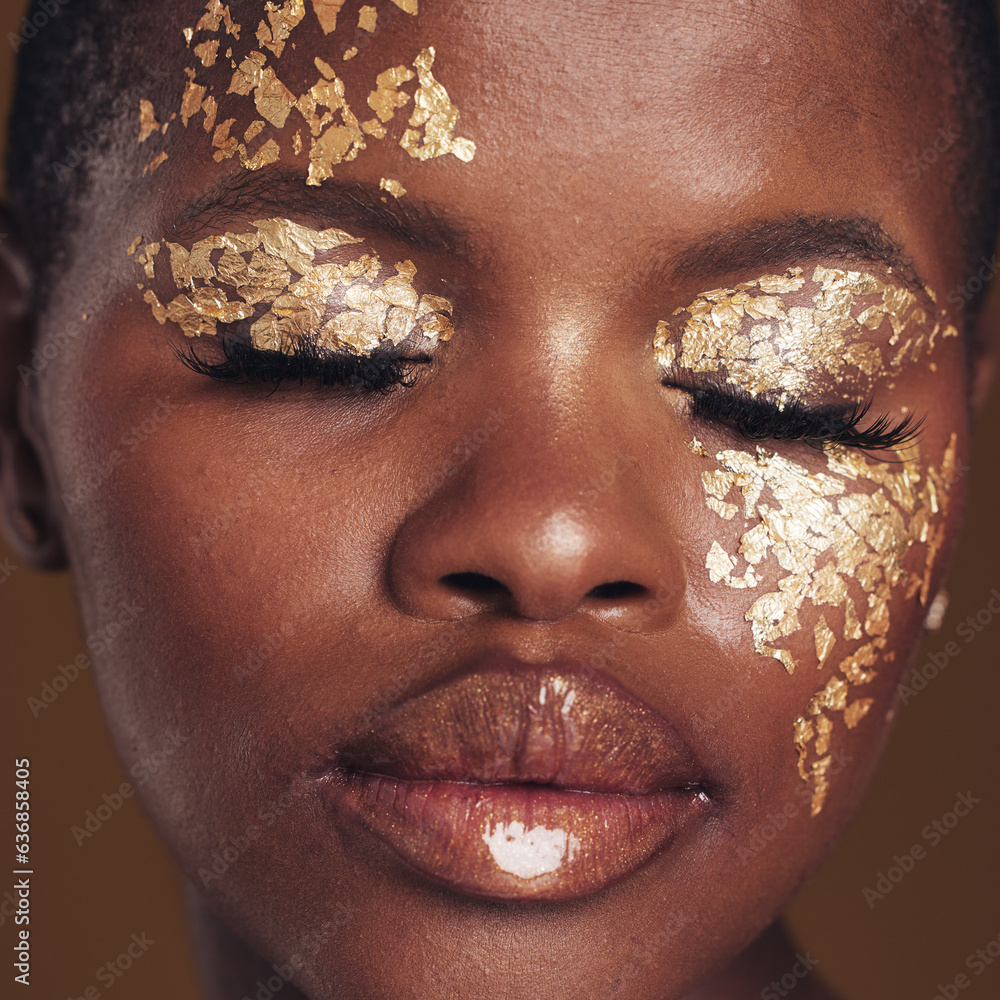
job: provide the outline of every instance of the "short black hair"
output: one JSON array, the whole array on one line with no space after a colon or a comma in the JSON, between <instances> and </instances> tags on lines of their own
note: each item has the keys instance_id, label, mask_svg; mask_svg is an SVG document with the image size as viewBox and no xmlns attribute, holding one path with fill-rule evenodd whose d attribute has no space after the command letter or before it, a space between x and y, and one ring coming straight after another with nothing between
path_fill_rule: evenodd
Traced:
<instances>
[{"instance_id":1,"label":"short black hair","mask_svg":"<svg viewBox=\"0 0 1000 1000\"><path fill-rule=\"evenodd\" d=\"M10 124L7 160L9 199L12 221L24 242L35 275L36 293L43 302L54 278L67 268L66 236L80 223L79 208L93 177L87 161L108 151L131 148L123 140L134 133L139 99L154 93L167 75L166 66L155 64L168 46L150 53L149 38L180 36L175 23L184 5L133 0L33 0L21 34L10 39L19 48L17 86ZM974 275L995 250L1000 214L1000 39L993 0L898 0L881 26L884 31L901 31L914 16L926 16L932 29L936 24L952 71L956 115L962 124L954 209L960 218L966 274ZM967 319L974 317L984 296L981 281L977 292L968 294Z\"/></svg>"}]
</instances>

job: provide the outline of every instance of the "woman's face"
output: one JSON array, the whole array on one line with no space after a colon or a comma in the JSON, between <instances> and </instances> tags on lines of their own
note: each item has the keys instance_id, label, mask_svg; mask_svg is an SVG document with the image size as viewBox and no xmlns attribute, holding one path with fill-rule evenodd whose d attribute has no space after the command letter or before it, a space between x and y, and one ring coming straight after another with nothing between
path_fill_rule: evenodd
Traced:
<instances>
[{"instance_id":1,"label":"woman's face","mask_svg":"<svg viewBox=\"0 0 1000 1000\"><path fill-rule=\"evenodd\" d=\"M89 632L125 603L142 611L94 663L104 707L126 768L169 746L171 753L137 790L161 834L210 908L310 996L678 997L730 961L778 915L853 813L888 733L896 685L938 586L960 513L969 388L960 317L946 294L963 282L947 137L956 129L931 52L914 38L885 38L835 8L709 6L489 3L378 3L376 24L329 0L260 12L234 4L239 37L210 9L181 3L148 58L172 69L118 160L103 164L46 328L83 327L39 381L40 438ZM181 363L177 348L216 364L225 334L293 363L305 335L363 358L386 336L415 364L411 384L382 395L347 385L224 383ZM921 418L919 442L882 440L861 451L841 412L871 402L859 426Z\"/></svg>"}]
</instances>

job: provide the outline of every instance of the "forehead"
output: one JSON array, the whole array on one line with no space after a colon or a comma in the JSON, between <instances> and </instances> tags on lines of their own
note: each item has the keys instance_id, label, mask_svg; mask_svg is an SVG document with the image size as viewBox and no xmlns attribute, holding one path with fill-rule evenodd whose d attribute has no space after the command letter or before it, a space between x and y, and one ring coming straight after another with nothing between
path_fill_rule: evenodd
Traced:
<instances>
[{"instance_id":1,"label":"forehead","mask_svg":"<svg viewBox=\"0 0 1000 1000\"><path fill-rule=\"evenodd\" d=\"M946 180L947 170L902 185L906 161L934 140L936 129L951 125L938 74L927 71L931 53L916 23L905 33L878 30L880 5L706 2L696 5L665 2L488 3L477 0L421 0L415 17L416 0L261 4L247 0L229 5L241 35L195 33L187 46L180 29L197 24L205 9L200 3L180 5L167 49L176 80L155 110L160 121L179 108L176 96L190 79L218 97L217 123L233 117L232 135L240 137L259 115L251 98L233 92L234 69L251 53L261 53L291 95L304 95L317 80L318 57L343 83L345 102L359 122L372 116L370 98L379 74L397 65L411 69L419 52L434 48L433 74L460 113L453 134L471 139L477 152L470 163L448 156L419 161L399 146L414 104L399 109L382 140L366 135L364 151L334 166L330 186L395 179L406 190L404 210L433 204L495 241L532 233L541 263L562 256L567 226L587 245L604 247L662 237L682 240L751 221L795 215L892 217L896 235L916 256L941 233L940 197L927 197L927 183ZM218 185L246 176L237 159L218 160L200 113L144 145L145 161L161 147L170 158L144 181L164 226ZM273 136L281 148L280 161L261 170L257 182L276 172L302 176L302 199L323 205L324 187L305 188L309 149L294 152L291 133L306 122L293 109L283 129L264 128L257 143ZM274 30L285 10L302 12L282 47L269 44L258 23ZM214 64L195 57L198 44L211 36L222 41Z\"/></svg>"}]
</instances>

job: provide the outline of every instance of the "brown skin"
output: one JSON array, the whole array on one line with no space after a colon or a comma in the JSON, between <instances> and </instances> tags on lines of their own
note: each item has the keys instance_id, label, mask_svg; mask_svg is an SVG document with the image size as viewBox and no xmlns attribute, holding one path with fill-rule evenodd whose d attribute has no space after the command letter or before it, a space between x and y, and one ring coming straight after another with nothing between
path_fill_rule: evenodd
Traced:
<instances>
[{"instance_id":1,"label":"brown skin","mask_svg":"<svg viewBox=\"0 0 1000 1000\"><path fill-rule=\"evenodd\" d=\"M350 91L366 93L373 71L410 60L422 45L437 46L436 73L463 114L457 132L478 145L471 165L448 157L417 165L389 140L337 169L337 181L404 180L408 204L428 203L469 230L470 260L405 248L371 234L384 260L410 258L455 302L457 332L411 389L369 399L336 390L220 386L182 367L170 351L182 335L151 320L123 251L135 236L166 233L177 213L239 164L208 161L203 136L174 125L170 159L150 181L134 181L141 207L124 217L109 164L101 165L85 236L43 319L49 331L87 312L86 330L24 391L14 368L27 352L16 255L6 244L3 490L9 536L37 566L59 566L65 548L88 631L109 620L122 600L147 610L94 665L103 704L125 767L160 748L173 728L190 738L139 794L189 879L213 997L239 997L346 907L352 916L310 956L295 981L306 997L603 998L615 990L636 1000L752 998L796 962L772 924L854 814L888 733L892 693L918 636L923 610L900 595L892 603L894 664L869 688L877 706L851 734L838 723L836 747L849 758L818 817L810 819L795 765L791 724L819 685L811 668L792 676L754 652L744 614L754 596L709 583L703 562L720 522L704 507L699 461L683 445L694 433L741 445L691 421L682 393L662 388L650 346L654 324L702 290L756 277L761 270L672 278L677 249L735 225L794 215L872 216L886 227L931 287L945 291L964 281L947 162L886 194L951 115L936 83L944 69L914 30L890 52L871 28L871 6L772 5L742 19L736 5L437 3L427 1L418 19L396 18L369 54L338 66ZM259 818L392 687L396 701L446 678L471 656L498 648L531 662L607 654L607 672L677 725L717 780L711 820L632 876L600 893L564 904L503 905L461 896L430 884L375 841L336 825L307 790L269 823ZM926 410L925 453L939 456L952 432L965 456L970 388L960 342L949 340L934 357L874 391L875 411ZM167 398L172 410L81 505L60 501L155 410ZM454 446L482 426L492 408L510 414L499 432L449 476L439 475ZM799 806L776 843L743 865L736 850L789 801ZM253 823L262 836L204 888L197 871ZM303 23L286 65L307 65L330 44ZM263 667L240 680L233 669L278 632L285 642ZM485 594L446 587L441 576L474 570L501 583ZM962 505L957 485L931 592L939 585ZM698 732L694 723L735 686L740 706ZM591 588L624 579L638 586L628 597L594 597ZM194 234L247 229L253 209ZM586 488L610 467L615 481L595 497ZM684 928L656 947L656 932L679 917ZM786 445L786 454L821 469L820 456ZM830 997L811 975L796 996ZM195 22L201 5L183 4L177 27ZM808 629L787 645L809 657Z\"/></svg>"}]
</instances>

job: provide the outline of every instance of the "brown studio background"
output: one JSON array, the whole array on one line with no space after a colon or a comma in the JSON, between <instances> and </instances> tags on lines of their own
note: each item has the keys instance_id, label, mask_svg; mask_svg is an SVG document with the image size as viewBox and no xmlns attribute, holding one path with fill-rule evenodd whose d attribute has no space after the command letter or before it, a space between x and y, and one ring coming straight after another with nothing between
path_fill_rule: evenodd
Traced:
<instances>
[{"instance_id":1,"label":"brown studio background","mask_svg":"<svg viewBox=\"0 0 1000 1000\"><path fill-rule=\"evenodd\" d=\"M815 881L803 892L791 910L790 924L803 949L811 952L823 974L850 1000L928 999L965 969L966 956L1000 937L1000 884L996 854L1000 815L1000 780L997 775L1000 629L999 615L950 665L901 711L893 739L861 813ZM91 985L115 1000L160 1000L198 997L183 917L179 885L171 864L135 800L129 798L96 835L77 846L69 830L126 780L106 734L88 671L34 719L26 701L85 649L68 575L47 576L20 566L0 586L4 769L17 757L31 758L33 891L31 920L32 986L6 992L13 973L5 957L0 994L74 1000ZM994 588L1000 589L1000 540L994 499L1000 491L1000 472L995 459L1000 428L1000 394L996 392L978 429L971 501L960 550L950 578L951 607L940 634L927 638L917 664L955 638L956 624L984 609ZM958 793L971 791L982 802L873 909L863 898L863 890L922 839L920 830L952 808ZM15 58L6 34L19 31L26 0L0 0L0 112L6 121ZM135 933L155 943L111 989L101 985L95 972L124 951ZM1000 997L1000 959L959 994L965 1000ZM2 812L3 866L13 839L12 793ZM9 916L0 926L3 955L11 955L14 927ZM0 900L10 888L14 876L0 875ZM3 788L12 789L13 774L3 775ZM0 540L0 567L9 552Z\"/></svg>"}]
</instances>

